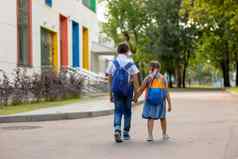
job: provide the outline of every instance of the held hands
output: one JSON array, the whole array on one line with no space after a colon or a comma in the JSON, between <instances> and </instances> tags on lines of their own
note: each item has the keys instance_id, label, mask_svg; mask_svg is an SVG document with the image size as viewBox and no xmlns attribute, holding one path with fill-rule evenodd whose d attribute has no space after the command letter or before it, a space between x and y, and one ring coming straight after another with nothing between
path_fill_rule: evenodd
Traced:
<instances>
[{"instance_id":1,"label":"held hands","mask_svg":"<svg viewBox=\"0 0 238 159\"><path fill-rule=\"evenodd\" d=\"M138 103L138 98L139 97L135 96L134 95L133 100L135 103Z\"/></svg>"},{"instance_id":2,"label":"held hands","mask_svg":"<svg viewBox=\"0 0 238 159\"><path fill-rule=\"evenodd\" d=\"M136 91L133 98L133 100L136 104L138 101L139 95L138 91Z\"/></svg>"}]
</instances>

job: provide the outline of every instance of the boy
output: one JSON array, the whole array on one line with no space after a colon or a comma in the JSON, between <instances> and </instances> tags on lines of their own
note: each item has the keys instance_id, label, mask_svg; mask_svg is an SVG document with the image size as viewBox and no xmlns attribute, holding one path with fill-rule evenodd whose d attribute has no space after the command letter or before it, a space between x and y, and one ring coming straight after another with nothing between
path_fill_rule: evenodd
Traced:
<instances>
[{"instance_id":1,"label":"boy","mask_svg":"<svg viewBox=\"0 0 238 159\"><path fill-rule=\"evenodd\" d=\"M124 140L128 140L130 139L129 130L130 132L131 122L131 113L133 97L133 88L138 89L138 77L137 75L139 72L138 68L137 68L132 59L128 57L129 49L128 45L124 43L123 43L119 45L117 50L118 54L117 58L113 61L110 64L106 71L106 75L109 77L110 97L110 101L114 103L115 107L114 114L114 134L115 140L117 143L122 142L121 135L121 124L122 116L124 116L124 121L123 138ZM123 78L126 83L122 84L123 82Z\"/></svg>"}]
</instances>

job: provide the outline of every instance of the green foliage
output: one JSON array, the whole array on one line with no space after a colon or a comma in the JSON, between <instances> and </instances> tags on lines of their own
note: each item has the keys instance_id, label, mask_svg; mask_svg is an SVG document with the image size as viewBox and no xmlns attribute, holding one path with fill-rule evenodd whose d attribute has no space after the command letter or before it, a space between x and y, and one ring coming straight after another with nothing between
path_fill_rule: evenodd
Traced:
<instances>
[{"instance_id":1,"label":"green foliage","mask_svg":"<svg viewBox=\"0 0 238 159\"><path fill-rule=\"evenodd\" d=\"M202 53L205 58L210 60L213 65L220 68L223 73L224 82L224 86L230 86L230 82L229 75L231 63L237 61L237 59L233 58L237 53L237 45L233 45L238 42L237 41L238 34L237 29L237 19L238 3L237 1L227 0L193 0L194 5L189 8L190 17L189 17L191 21L195 22L199 28L201 32L200 39L198 42L198 52ZM184 7L191 1L189 0L184 0Z\"/></svg>"},{"instance_id":2,"label":"green foliage","mask_svg":"<svg viewBox=\"0 0 238 159\"><path fill-rule=\"evenodd\" d=\"M113 39L116 44L122 41L128 42L134 55L135 60L142 68L145 72L145 64L152 60L159 60L162 64L163 72L167 72L171 76L175 76L177 82L177 86L181 87L181 80L185 88L186 73L189 66L190 72L194 57L199 60L199 64L203 64L211 68L215 68L222 73L224 80L224 86L230 86L229 72L233 69L237 68L238 73L238 1L230 0L129 0L107 0L108 4L108 22L104 26L104 32ZM197 73L203 75L208 70L204 69L195 69ZM215 74L210 74L210 76L215 76ZM200 70L205 72L199 72ZM237 81L238 84L238 76Z\"/></svg>"}]
</instances>

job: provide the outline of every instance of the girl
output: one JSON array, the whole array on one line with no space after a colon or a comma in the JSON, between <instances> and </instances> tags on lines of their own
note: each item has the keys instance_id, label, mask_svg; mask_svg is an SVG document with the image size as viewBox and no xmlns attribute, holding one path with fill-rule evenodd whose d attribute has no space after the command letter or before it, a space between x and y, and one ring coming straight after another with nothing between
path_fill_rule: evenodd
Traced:
<instances>
[{"instance_id":1,"label":"girl","mask_svg":"<svg viewBox=\"0 0 238 159\"><path fill-rule=\"evenodd\" d=\"M145 79L142 85L138 90L138 97L143 93L146 88L146 98L143 110L142 118L147 119L147 122L148 136L146 140L149 142L153 141L153 136L154 120L156 120L160 119L163 137L164 141L165 140L169 139L169 136L167 135L167 131L166 110L166 99L168 103L168 112L171 112L172 109L170 96L167 89L167 83L164 77L160 72L160 63L157 61L153 61L150 63L149 70L149 74ZM154 88L154 92L155 91L157 90L158 94L152 94L154 93L150 91ZM155 97L150 97L153 96Z\"/></svg>"}]
</instances>

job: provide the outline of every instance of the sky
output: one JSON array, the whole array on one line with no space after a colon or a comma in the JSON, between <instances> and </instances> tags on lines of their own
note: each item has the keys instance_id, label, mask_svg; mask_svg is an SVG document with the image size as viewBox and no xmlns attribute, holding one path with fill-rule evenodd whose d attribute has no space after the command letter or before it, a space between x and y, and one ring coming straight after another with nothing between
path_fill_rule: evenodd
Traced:
<instances>
[{"instance_id":1,"label":"sky","mask_svg":"<svg viewBox=\"0 0 238 159\"><path fill-rule=\"evenodd\" d=\"M97 5L97 14L98 20L102 22L106 22L106 15L105 17L106 9L106 2L102 2L98 4Z\"/></svg>"}]
</instances>

